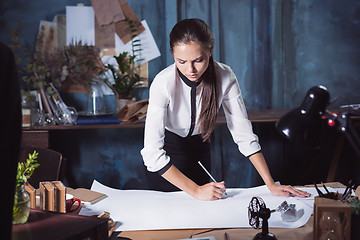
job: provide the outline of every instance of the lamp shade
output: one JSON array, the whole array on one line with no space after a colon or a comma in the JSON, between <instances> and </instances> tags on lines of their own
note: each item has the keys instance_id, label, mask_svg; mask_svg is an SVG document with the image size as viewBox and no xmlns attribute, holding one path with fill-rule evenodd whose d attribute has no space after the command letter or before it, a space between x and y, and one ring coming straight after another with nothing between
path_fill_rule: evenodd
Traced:
<instances>
[{"instance_id":1,"label":"lamp shade","mask_svg":"<svg viewBox=\"0 0 360 240\"><path fill-rule=\"evenodd\" d=\"M321 126L322 121L321 117L325 111L330 99L330 95L327 89L323 86L315 86L308 90L300 106L290 111L283 116L276 124L277 129L283 136L292 141L299 141L308 145L313 146L317 144L318 137L320 133L322 127Z\"/></svg>"}]
</instances>

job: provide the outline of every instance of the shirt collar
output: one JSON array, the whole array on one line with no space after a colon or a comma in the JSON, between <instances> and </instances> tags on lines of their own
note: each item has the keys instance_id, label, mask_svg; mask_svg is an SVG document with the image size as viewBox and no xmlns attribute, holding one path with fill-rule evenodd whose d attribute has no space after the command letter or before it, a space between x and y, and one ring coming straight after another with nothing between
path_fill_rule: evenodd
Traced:
<instances>
[{"instance_id":1,"label":"shirt collar","mask_svg":"<svg viewBox=\"0 0 360 240\"><path fill-rule=\"evenodd\" d=\"M177 68L176 68L178 72L180 77L183 81L184 83L190 87L196 87L201 83L202 79L202 77L198 80L200 81L193 82L195 81L190 81L186 76L182 74L180 70Z\"/></svg>"}]
</instances>

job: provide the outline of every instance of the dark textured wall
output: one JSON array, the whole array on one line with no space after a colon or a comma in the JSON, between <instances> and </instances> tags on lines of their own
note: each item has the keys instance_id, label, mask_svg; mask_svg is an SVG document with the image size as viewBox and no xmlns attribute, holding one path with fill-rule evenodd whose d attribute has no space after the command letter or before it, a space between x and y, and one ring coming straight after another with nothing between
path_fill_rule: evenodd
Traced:
<instances>
[{"instance_id":1,"label":"dark textured wall","mask_svg":"<svg viewBox=\"0 0 360 240\"><path fill-rule=\"evenodd\" d=\"M308 0L298 1L273 0L269 1L253 0L229 0L221 1L201 0L197 1L181 0L158 1L154 0L128 0L129 3L140 19L146 19L161 52L162 56L149 62L149 73L150 81L162 69L173 62L168 45L168 35L173 25L177 20L188 17L196 17L204 19L213 30L216 42L214 54L215 59L230 65L238 78L247 107L253 109L290 108L298 105L306 91L314 85L321 84L327 86L333 99L337 96L341 98L336 103L336 107L341 104L358 103L360 97L357 91L359 87L360 37L360 0L345 0L340 2L335 0L323 1ZM52 21L56 14L65 14L65 6L80 3L90 5L90 0L74 1L40 0L36 1L10 0L5 0L0 2L0 40L8 45L10 31L17 21L22 22L20 38L29 49L33 49L40 20Z\"/></svg>"},{"instance_id":2,"label":"dark textured wall","mask_svg":"<svg viewBox=\"0 0 360 240\"><path fill-rule=\"evenodd\" d=\"M331 93L332 100L339 98L333 106L340 106L341 104L360 103L360 95L359 91L360 87L360 70L359 66L360 62L360 2L350 0L340 1L320 1L306 0L304 1L285 1L283 6L284 12L282 20L284 26L283 39L284 87L284 107L292 107L295 102L299 101L310 86L321 84L325 85Z\"/></svg>"},{"instance_id":3,"label":"dark textured wall","mask_svg":"<svg viewBox=\"0 0 360 240\"><path fill-rule=\"evenodd\" d=\"M184 0L128 0L129 4L134 10L140 19L146 19L162 55L148 63L150 83L156 73L173 62L168 45L168 34L177 20L189 17L203 18L212 28L216 42L214 54L215 59L230 65L233 69L238 79L246 105L250 109L283 109L292 108L298 105L309 88L315 85L322 84L328 87L332 101L339 97L331 106L356 103L360 103L359 85L360 67L360 0L354 0L300 0L223 0L200 0L196 1ZM58 131L52 132L51 147L62 152L68 160L66 181L75 187L82 186L89 187L94 178L110 186L121 188L142 188L147 186L144 182L142 160L139 152L143 145L143 128L135 129ZM276 132L273 124L254 124L254 130L259 135L265 156L275 179L287 183L305 183L324 180L335 142L328 143L328 153L285 142ZM40 20L52 21L55 14L65 14L65 6L80 3L91 5L89 0L78 1L40 0L35 1L13 0L2 0L0 4L0 41L9 44L9 32L18 20L23 23L20 38L29 49L33 49ZM225 125L216 128L212 138L213 172L218 179L225 179L229 187L251 186L262 183L249 161L240 154ZM344 151L353 159L352 150L346 145ZM344 177L358 177L356 171ZM329 139L339 137L334 133L330 132ZM145 99L147 90L141 96Z\"/></svg>"}]
</instances>

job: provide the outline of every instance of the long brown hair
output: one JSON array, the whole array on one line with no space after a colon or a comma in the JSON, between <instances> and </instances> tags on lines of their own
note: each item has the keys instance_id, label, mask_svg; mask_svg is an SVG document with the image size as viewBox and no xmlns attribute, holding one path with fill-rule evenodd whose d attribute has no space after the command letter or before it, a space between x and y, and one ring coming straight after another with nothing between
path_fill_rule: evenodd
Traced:
<instances>
[{"instance_id":1,"label":"long brown hair","mask_svg":"<svg viewBox=\"0 0 360 240\"><path fill-rule=\"evenodd\" d=\"M208 141L215 126L218 110L218 102L216 86L216 78L215 65L212 54L209 59L209 64L207 69L202 76L203 89L201 97L201 110L199 118L200 128L203 140ZM199 19L194 18L192 19L185 19L177 23L173 28L170 34L170 49L173 54L173 49L176 44L183 43L187 44L193 42L197 42L210 51L213 49L215 42L211 30L205 22Z\"/></svg>"}]
</instances>

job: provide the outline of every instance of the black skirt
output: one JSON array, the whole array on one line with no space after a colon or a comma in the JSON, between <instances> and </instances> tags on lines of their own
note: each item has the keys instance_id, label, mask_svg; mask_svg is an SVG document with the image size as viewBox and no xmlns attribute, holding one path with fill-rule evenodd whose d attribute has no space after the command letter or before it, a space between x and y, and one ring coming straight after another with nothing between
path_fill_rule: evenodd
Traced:
<instances>
[{"instance_id":1,"label":"black skirt","mask_svg":"<svg viewBox=\"0 0 360 240\"><path fill-rule=\"evenodd\" d=\"M210 151L209 141L203 142L201 135L196 135L183 138L172 132L165 130L164 149L170 158L170 166L171 164L178 168L183 174L199 185L205 184L209 182L209 177L197 162L200 161L209 172L211 168ZM179 189L170 183L159 174L159 172L150 172L145 169L145 174L147 181L150 190L164 191L168 192L173 191L179 191Z\"/></svg>"}]
</instances>

